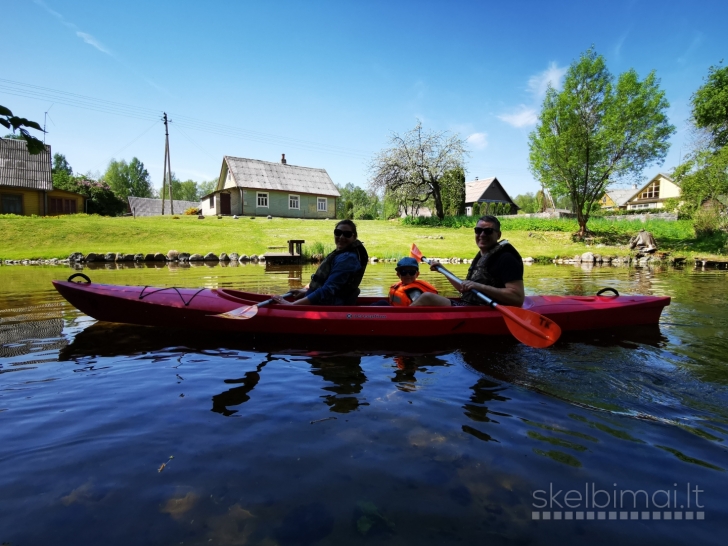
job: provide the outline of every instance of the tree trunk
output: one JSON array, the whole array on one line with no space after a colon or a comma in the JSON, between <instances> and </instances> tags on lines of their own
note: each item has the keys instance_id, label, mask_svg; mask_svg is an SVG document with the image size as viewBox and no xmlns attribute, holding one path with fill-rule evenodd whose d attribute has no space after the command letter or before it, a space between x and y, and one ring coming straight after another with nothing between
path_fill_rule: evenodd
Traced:
<instances>
[{"instance_id":1,"label":"tree trunk","mask_svg":"<svg viewBox=\"0 0 728 546\"><path fill-rule=\"evenodd\" d=\"M435 203L436 214L439 219L444 219L444 211L442 201L441 190L440 192L439 182L435 182L432 186L434 203Z\"/></svg>"}]
</instances>

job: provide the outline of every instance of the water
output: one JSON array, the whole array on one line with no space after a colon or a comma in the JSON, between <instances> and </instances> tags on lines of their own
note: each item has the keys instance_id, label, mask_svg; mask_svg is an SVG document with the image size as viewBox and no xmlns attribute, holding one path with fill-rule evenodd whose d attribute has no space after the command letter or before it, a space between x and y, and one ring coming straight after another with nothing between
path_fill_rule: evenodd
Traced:
<instances>
[{"instance_id":1,"label":"water","mask_svg":"<svg viewBox=\"0 0 728 546\"><path fill-rule=\"evenodd\" d=\"M658 327L566 336L550 349L534 350L506 337L424 345L406 338L380 347L376 342L319 340L294 346L283 337L270 341L100 323L78 312L55 293L49 280L67 277L73 270L47 267L0 267L0 544L322 544L604 544L687 543L723 544L727 515L728 365L725 271L531 266L526 269L527 293L590 294L607 285L626 293L662 294L674 297ZM311 269L248 267L139 268L83 270L96 282L177 286L233 286L253 291L282 293L310 275ZM379 295L395 280L392 264L369 267L363 293ZM425 278L448 291L448 282L428 272ZM466 266L452 266L462 276Z\"/></svg>"}]
</instances>

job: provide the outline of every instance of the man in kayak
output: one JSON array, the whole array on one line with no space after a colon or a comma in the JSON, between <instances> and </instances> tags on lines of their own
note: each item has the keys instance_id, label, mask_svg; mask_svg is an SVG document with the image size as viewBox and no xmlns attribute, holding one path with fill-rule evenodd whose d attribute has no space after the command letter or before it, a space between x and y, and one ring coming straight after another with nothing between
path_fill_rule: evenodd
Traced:
<instances>
[{"instance_id":1,"label":"man in kayak","mask_svg":"<svg viewBox=\"0 0 728 546\"><path fill-rule=\"evenodd\" d=\"M400 281L390 287L388 303L393 306L409 306L421 296L425 293L430 293L437 294L435 287L425 281L418 279L419 275L419 263L414 258L408 257L400 259L397 264L396 271Z\"/></svg>"},{"instance_id":2,"label":"man in kayak","mask_svg":"<svg viewBox=\"0 0 728 546\"><path fill-rule=\"evenodd\" d=\"M346 219L337 223L334 232L335 250L325 257L316 272L312 277L307 289L292 290L292 295L295 301L291 302L285 300L279 296L273 297L278 303L292 305L354 305L360 292L359 285L363 277L368 261L368 254L364 246L357 238L356 226L353 221Z\"/></svg>"},{"instance_id":3,"label":"man in kayak","mask_svg":"<svg viewBox=\"0 0 728 546\"><path fill-rule=\"evenodd\" d=\"M523 278L524 269L521 257L515 248L506 241L499 242L501 235L499 220L495 216L485 215L479 219L475 228L475 241L479 250L468 271L466 279L461 283L450 281L453 286L463 294L458 301L435 294L425 293L411 305L416 306L453 306L486 305L473 291L478 291L501 304L521 307L525 298ZM434 272L438 263L433 261L431 268Z\"/></svg>"}]
</instances>

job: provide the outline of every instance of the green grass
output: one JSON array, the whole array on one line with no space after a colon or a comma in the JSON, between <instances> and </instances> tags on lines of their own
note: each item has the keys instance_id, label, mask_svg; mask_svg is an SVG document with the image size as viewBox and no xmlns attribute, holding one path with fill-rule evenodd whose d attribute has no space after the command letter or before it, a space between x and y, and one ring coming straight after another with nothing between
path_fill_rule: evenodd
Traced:
<instances>
[{"instance_id":1,"label":"green grass","mask_svg":"<svg viewBox=\"0 0 728 546\"><path fill-rule=\"evenodd\" d=\"M304 254L325 253L333 248L334 220L318 220L247 218L238 219L210 217L200 220L193 216L181 216L177 219L167 216L135 218L129 217L107 217L80 214L55 217L28 217L0 214L0 259L49 258L64 258L75 252L165 253L170 250L194 253L215 253L264 254L271 247L287 247L287 239L304 239ZM511 241L523 256L548 259L558 256L573 256L589 250L606 255L628 255L627 243L630 237L643 227L653 233L661 249L685 256L719 256L726 253L726 240L724 233L697 240L688 221L669 222L654 220L647 223L625 220L617 222L595 219L588 226L597 234L590 246L571 239L577 224L572 220L516 219L503 220L503 236ZM370 220L357 221L359 237L365 244L370 255L382 258L397 258L408 255L410 246L414 241L426 256L472 258L476 252L472 228L475 218L468 218L448 226L396 221Z\"/></svg>"}]
</instances>

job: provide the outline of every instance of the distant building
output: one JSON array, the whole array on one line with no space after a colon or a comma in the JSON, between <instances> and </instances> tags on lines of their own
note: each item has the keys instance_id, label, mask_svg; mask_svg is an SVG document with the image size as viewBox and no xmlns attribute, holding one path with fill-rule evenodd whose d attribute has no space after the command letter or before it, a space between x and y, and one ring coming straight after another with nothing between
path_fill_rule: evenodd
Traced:
<instances>
[{"instance_id":1,"label":"distant building","mask_svg":"<svg viewBox=\"0 0 728 546\"><path fill-rule=\"evenodd\" d=\"M218 183L215 190L202 198L201 207L203 215L269 216L299 218L336 218L336 201L340 194L325 169L288 165L284 153L280 162L268 162L259 160L224 156Z\"/></svg>"},{"instance_id":2,"label":"distant building","mask_svg":"<svg viewBox=\"0 0 728 546\"><path fill-rule=\"evenodd\" d=\"M667 199L680 197L681 189L667 174L659 173L643 186L634 185L630 188L610 190L605 193L600 200L601 208L607 210L628 210L659 209L664 208L664 203Z\"/></svg>"},{"instance_id":3,"label":"distant building","mask_svg":"<svg viewBox=\"0 0 728 546\"><path fill-rule=\"evenodd\" d=\"M135 216L153 216L162 215L162 199L134 197L130 196L127 198L128 204L128 212ZM196 201L173 200L173 207L170 206L169 199L166 199L164 205L164 214L171 214L173 209L175 215L181 215L188 209L193 208L200 209L200 203Z\"/></svg>"},{"instance_id":4,"label":"distant building","mask_svg":"<svg viewBox=\"0 0 728 546\"><path fill-rule=\"evenodd\" d=\"M27 144L24 140L8 139L0 139L0 214L35 215L41 216L80 213L85 211L86 198L81 194L53 188L51 168L51 147L47 144L44 151L32 156L27 149Z\"/></svg>"},{"instance_id":5,"label":"distant building","mask_svg":"<svg viewBox=\"0 0 728 546\"><path fill-rule=\"evenodd\" d=\"M478 181L477 177L474 181L466 182L465 186L466 190L465 201L466 215L471 216L473 213L473 207L474 203L487 203L487 210L490 210L492 204L504 204L510 207L508 214L516 214L519 208L509 196L496 177L486 178Z\"/></svg>"}]
</instances>

